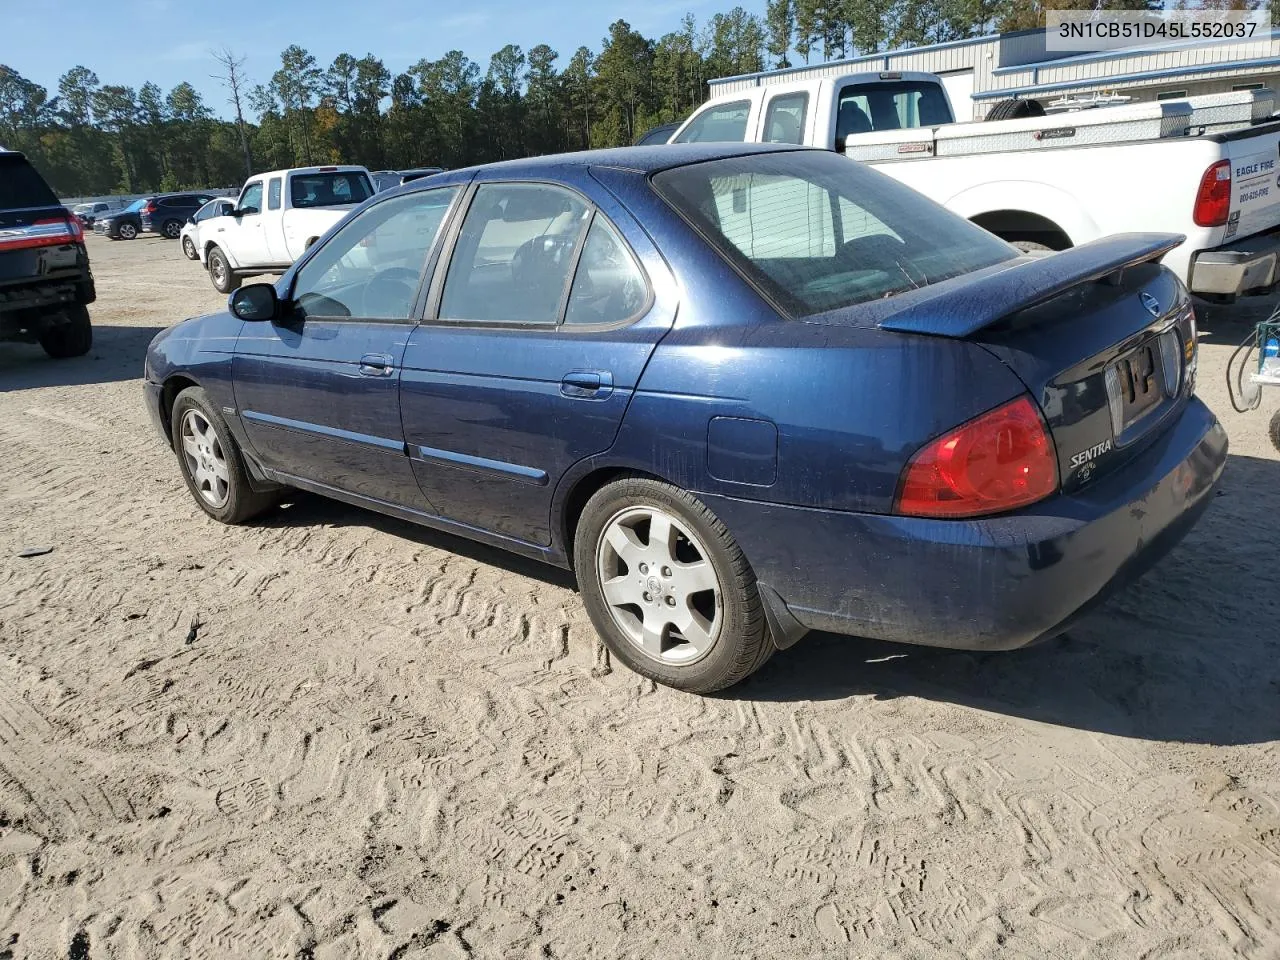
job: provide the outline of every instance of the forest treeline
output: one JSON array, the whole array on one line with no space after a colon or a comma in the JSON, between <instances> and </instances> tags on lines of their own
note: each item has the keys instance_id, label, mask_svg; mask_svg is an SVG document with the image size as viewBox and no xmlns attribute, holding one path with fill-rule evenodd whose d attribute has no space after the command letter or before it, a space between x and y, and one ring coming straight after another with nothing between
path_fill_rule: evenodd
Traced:
<instances>
[{"instance_id":1,"label":"forest treeline","mask_svg":"<svg viewBox=\"0 0 1280 960\"><path fill-rule=\"evenodd\" d=\"M433 165L452 167L513 157L629 143L651 126L685 117L707 94L707 81L719 77L1042 25L1046 7L1100 6L1117 9L1159 9L1157 0L817 0L770 0L763 18L736 7L699 25L690 14L676 31L652 40L619 19L611 25L597 52L582 46L566 58L547 45L502 47L483 65L457 49L394 74L377 56L341 54L326 66L297 44L282 51L279 69L254 83L233 50L210 51L209 68L218 72L228 97L214 109L189 81L165 91L152 82L136 88L104 82L89 67L74 66L49 90L0 64L0 145L28 153L62 197L238 185L253 170L342 161L378 169Z\"/></svg>"}]
</instances>

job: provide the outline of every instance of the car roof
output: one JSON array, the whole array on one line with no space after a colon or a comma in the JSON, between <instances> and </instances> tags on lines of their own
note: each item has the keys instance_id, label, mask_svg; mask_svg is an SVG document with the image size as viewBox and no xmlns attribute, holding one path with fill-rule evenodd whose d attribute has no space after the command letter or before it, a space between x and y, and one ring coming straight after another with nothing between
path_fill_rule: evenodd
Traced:
<instances>
[{"instance_id":1,"label":"car roof","mask_svg":"<svg viewBox=\"0 0 1280 960\"><path fill-rule=\"evenodd\" d=\"M474 166L434 175L427 187L434 187L454 180L458 174L460 179L468 179L478 171L499 170L514 176L542 176L558 167L605 166L645 175L672 168L721 159L751 155L814 149L788 144L718 143L662 144L602 149L519 159Z\"/></svg>"}]
</instances>

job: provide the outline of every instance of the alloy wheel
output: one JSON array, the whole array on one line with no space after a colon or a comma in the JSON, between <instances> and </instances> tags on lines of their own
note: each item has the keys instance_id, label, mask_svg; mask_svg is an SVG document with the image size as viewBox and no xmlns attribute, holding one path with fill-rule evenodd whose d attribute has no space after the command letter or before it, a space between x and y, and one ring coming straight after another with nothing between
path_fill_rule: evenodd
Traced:
<instances>
[{"instance_id":1,"label":"alloy wheel","mask_svg":"<svg viewBox=\"0 0 1280 960\"><path fill-rule=\"evenodd\" d=\"M224 450L218 436L205 416L198 409L190 409L183 416L180 434L181 445L188 472L201 498L214 508L221 508L227 504L230 492L228 467Z\"/></svg>"},{"instance_id":2,"label":"alloy wheel","mask_svg":"<svg viewBox=\"0 0 1280 960\"><path fill-rule=\"evenodd\" d=\"M723 622L723 589L706 547L685 523L659 507L636 506L621 510L605 525L596 548L596 572L609 612L619 630L645 655L665 665L684 666L697 662L709 653L717 641Z\"/></svg>"}]
</instances>

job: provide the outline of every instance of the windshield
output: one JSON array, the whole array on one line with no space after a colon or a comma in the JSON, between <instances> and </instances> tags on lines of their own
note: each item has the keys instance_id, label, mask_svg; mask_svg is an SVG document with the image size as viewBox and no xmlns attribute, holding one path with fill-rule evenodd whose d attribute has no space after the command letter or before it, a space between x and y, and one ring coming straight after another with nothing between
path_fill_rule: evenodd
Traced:
<instances>
[{"instance_id":1,"label":"windshield","mask_svg":"<svg viewBox=\"0 0 1280 960\"><path fill-rule=\"evenodd\" d=\"M655 175L652 182L660 195L691 222L727 260L790 316L804 316L885 297L968 273L1016 257L1018 252L998 238L903 185L875 171L828 152L815 150L746 155L676 168Z\"/></svg>"},{"instance_id":2,"label":"windshield","mask_svg":"<svg viewBox=\"0 0 1280 960\"><path fill-rule=\"evenodd\" d=\"M358 204L373 195L373 190L366 175L361 171L327 172L296 174L291 178L290 190L292 206L296 208Z\"/></svg>"}]
</instances>

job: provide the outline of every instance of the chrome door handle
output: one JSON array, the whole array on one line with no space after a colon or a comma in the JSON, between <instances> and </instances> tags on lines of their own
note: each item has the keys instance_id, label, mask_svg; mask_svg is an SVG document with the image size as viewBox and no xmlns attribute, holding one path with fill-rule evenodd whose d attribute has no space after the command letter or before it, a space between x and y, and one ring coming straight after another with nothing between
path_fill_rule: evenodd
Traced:
<instances>
[{"instance_id":1,"label":"chrome door handle","mask_svg":"<svg viewBox=\"0 0 1280 960\"><path fill-rule=\"evenodd\" d=\"M360 359L359 371L362 376L377 376L381 377L390 376L394 371L391 357L384 355L366 355Z\"/></svg>"}]
</instances>

